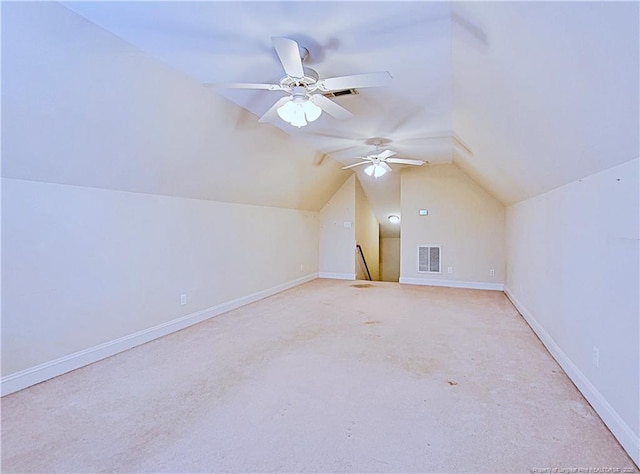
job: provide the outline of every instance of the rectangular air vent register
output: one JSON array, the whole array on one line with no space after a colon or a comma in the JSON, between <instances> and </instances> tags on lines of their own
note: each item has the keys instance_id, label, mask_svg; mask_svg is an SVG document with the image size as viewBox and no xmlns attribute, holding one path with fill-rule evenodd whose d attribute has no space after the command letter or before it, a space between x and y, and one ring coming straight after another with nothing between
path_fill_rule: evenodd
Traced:
<instances>
[{"instance_id":1,"label":"rectangular air vent register","mask_svg":"<svg viewBox=\"0 0 640 474\"><path fill-rule=\"evenodd\" d=\"M420 245L418 248L418 273L441 273L441 246L426 246Z\"/></svg>"}]
</instances>

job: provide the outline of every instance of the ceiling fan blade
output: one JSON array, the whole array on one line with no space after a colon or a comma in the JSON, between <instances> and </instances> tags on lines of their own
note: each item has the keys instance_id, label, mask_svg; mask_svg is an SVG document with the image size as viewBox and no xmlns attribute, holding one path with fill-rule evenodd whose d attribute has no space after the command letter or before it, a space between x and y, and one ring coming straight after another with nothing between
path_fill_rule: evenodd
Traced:
<instances>
[{"instance_id":1,"label":"ceiling fan blade","mask_svg":"<svg viewBox=\"0 0 640 474\"><path fill-rule=\"evenodd\" d=\"M281 85L277 84L255 83L204 83L203 86L209 88L224 88L247 89L258 89L275 91L278 90L285 90Z\"/></svg>"},{"instance_id":2,"label":"ceiling fan blade","mask_svg":"<svg viewBox=\"0 0 640 474\"><path fill-rule=\"evenodd\" d=\"M371 164L371 162L369 161L364 161L357 163L343 167L341 168L344 169L348 169L365 164Z\"/></svg>"},{"instance_id":3,"label":"ceiling fan blade","mask_svg":"<svg viewBox=\"0 0 640 474\"><path fill-rule=\"evenodd\" d=\"M272 122L277 116L277 109L286 103L293 99L291 96L287 96L281 98L271 106L272 107L266 111L263 115L258 121L262 123L268 122Z\"/></svg>"},{"instance_id":4,"label":"ceiling fan blade","mask_svg":"<svg viewBox=\"0 0 640 474\"><path fill-rule=\"evenodd\" d=\"M421 160L406 159L400 158L390 158L385 161L391 163L404 164L421 166L426 163L425 162Z\"/></svg>"},{"instance_id":5,"label":"ceiling fan blade","mask_svg":"<svg viewBox=\"0 0 640 474\"><path fill-rule=\"evenodd\" d=\"M297 42L288 38L280 37L272 37L273 44L285 72L289 76L296 78L300 78L304 77L304 73L302 61L299 48Z\"/></svg>"},{"instance_id":6,"label":"ceiling fan blade","mask_svg":"<svg viewBox=\"0 0 640 474\"><path fill-rule=\"evenodd\" d=\"M386 150L377 155L379 159L386 159L396 154L396 152L390 150Z\"/></svg>"},{"instance_id":7,"label":"ceiling fan blade","mask_svg":"<svg viewBox=\"0 0 640 474\"><path fill-rule=\"evenodd\" d=\"M353 114L346 109L331 100L320 94L314 94L310 96L310 101L319 107L324 111L335 118L339 120L343 120L352 117Z\"/></svg>"},{"instance_id":8,"label":"ceiling fan blade","mask_svg":"<svg viewBox=\"0 0 640 474\"><path fill-rule=\"evenodd\" d=\"M388 84L392 78L389 72L379 72L327 78L320 80L317 83L318 89L328 92L329 91L357 88L361 88L381 86Z\"/></svg>"},{"instance_id":9,"label":"ceiling fan blade","mask_svg":"<svg viewBox=\"0 0 640 474\"><path fill-rule=\"evenodd\" d=\"M388 172L391 172L392 170L392 168L385 162L380 162L379 165L380 166Z\"/></svg>"}]
</instances>

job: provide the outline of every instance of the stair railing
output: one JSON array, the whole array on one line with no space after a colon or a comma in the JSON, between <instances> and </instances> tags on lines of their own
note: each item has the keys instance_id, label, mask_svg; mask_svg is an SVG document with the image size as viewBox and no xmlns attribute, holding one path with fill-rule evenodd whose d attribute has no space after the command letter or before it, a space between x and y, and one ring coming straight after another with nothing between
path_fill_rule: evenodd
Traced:
<instances>
[{"instance_id":1,"label":"stair railing","mask_svg":"<svg viewBox=\"0 0 640 474\"><path fill-rule=\"evenodd\" d=\"M360 255L366 271L367 278L371 281L372 279L368 267L364 253L360 244L356 244L357 251L358 251Z\"/></svg>"}]
</instances>

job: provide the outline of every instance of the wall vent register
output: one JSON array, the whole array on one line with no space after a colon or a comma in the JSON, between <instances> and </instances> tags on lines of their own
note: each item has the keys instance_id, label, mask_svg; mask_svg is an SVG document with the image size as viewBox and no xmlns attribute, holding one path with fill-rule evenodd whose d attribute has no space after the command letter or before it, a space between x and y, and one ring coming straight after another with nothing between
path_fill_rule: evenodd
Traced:
<instances>
[{"instance_id":1,"label":"wall vent register","mask_svg":"<svg viewBox=\"0 0 640 474\"><path fill-rule=\"evenodd\" d=\"M418 273L441 273L441 246L422 246L418 246Z\"/></svg>"}]
</instances>

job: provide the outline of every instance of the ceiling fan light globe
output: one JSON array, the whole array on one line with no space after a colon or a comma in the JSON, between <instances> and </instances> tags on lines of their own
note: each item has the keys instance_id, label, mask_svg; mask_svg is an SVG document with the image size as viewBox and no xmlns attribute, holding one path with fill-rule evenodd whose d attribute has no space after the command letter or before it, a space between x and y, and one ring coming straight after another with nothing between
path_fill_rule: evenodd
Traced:
<instances>
[{"instance_id":1,"label":"ceiling fan light globe","mask_svg":"<svg viewBox=\"0 0 640 474\"><path fill-rule=\"evenodd\" d=\"M375 165L372 164L365 168L364 171L368 176L372 176L374 172L375 168Z\"/></svg>"},{"instance_id":2,"label":"ceiling fan light globe","mask_svg":"<svg viewBox=\"0 0 640 474\"><path fill-rule=\"evenodd\" d=\"M310 101L306 101L302 106L306 116L307 121L312 122L319 118L322 112L322 109Z\"/></svg>"},{"instance_id":3,"label":"ceiling fan light globe","mask_svg":"<svg viewBox=\"0 0 640 474\"><path fill-rule=\"evenodd\" d=\"M284 105L277 109L277 112L281 119L287 122L291 123L295 110L296 106L291 101L287 101Z\"/></svg>"},{"instance_id":4,"label":"ceiling fan light globe","mask_svg":"<svg viewBox=\"0 0 640 474\"><path fill-rule=\"evenodd\" d=\"M374 171L374 178L377 178L383 176L386 172L386 171L382 166L376 165Z\"/></svg>"},{"instance_id":5,"label":"ceiling fan light globe","mask_svg":"<svg viewBox=\"0 0 640 474\"><path fill-rule=\"evenodd\" d=\"M303 108L299 105L294 106L294 110L290 121L291 125L295 126L299 128L307 125L307 121L305 119L305 114Z\"/></svg>"}]
</instances>

